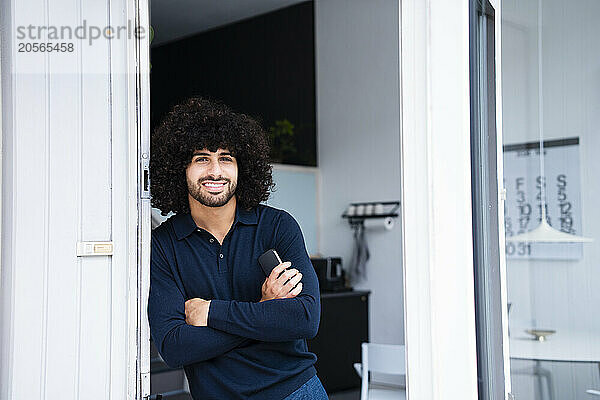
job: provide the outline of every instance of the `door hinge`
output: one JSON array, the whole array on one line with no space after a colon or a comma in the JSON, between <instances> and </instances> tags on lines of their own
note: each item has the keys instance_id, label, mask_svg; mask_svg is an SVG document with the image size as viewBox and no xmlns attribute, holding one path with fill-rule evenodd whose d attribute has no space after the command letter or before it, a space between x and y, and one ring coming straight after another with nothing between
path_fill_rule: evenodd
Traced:
<instances>
[{"instance_id":1,"label":"door hinge","mask_svg":"<svg viewBox=\"0 0 600 400\"><path fill-rule=\"evenodd\" d=\"M148 373L142 373L141 376L141 382L142 398L147 400L150 396L150 374Z\"/></svg>"}]
</instances>

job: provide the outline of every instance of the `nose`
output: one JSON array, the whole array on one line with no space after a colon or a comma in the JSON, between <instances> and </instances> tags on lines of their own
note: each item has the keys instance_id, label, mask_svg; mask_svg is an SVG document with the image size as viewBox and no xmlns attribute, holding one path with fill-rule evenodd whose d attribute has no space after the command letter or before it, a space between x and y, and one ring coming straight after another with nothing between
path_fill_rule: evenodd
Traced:
<instances>
[{"instance_id":1,"label":"nose","mask_svg":"<svg viewBox=\"0 0 600 400\"><path fill-rule=\"evenodd\" d=\"M219 178L221 176L222 170L219 162L218 161L216 162L211 162L208 171L208 175L215 179Z\"/></svg>"}]
</instances>

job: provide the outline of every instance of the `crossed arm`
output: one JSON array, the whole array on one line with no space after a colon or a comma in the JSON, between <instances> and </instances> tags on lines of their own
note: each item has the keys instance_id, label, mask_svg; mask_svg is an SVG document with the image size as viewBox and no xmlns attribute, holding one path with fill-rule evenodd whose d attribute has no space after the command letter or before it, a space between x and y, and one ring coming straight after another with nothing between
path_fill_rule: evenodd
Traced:
<instances>
[{"instance_id":1,"label":"crossed arm","mask_svg":"<svg viewBox=\"0 0 600 400\"><path fill-rule=\"evenodd\" d=\"M256 340L261 341L288 341L297 339L314 337L318 330L320 315L320 300L318 282L316 275L306 251L301 231L296 221L287 213L289 220L288 228L280 234L276 248L284 260L291 262L292 266L302 273L302 292L293 297L272 299L258 302L246 302L234 300L222 300L212 299L206 308L206 326L196 326L186 323L186 306L185 297L178 287L159 244L153 239L152 246L151 284L148 305L148 314L152 336L159 351L166 363L173 368L210 359Z\"/></svg>"}]
</instances>

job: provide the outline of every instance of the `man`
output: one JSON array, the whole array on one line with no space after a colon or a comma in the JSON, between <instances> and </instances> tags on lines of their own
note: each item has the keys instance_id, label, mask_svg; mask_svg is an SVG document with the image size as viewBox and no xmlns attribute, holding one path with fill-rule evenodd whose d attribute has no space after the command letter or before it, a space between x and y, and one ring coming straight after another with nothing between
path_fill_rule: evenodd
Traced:
<instances>
[{"instance_id":1,"label":"man","mask_svg":"<svg viewBox=\"0 0 600 400\"><path fill-rule=\"evenodd\" d=\"M152 338L163 359L171 367L184 367L193 399L264 399L273 400L328 399L313 365L317 357L308 351L306 341L317 334L320 318L320 301L318 281L307 253L299 225L289 213L259 203L267 199L273 184L268 156L269 149L264 132L257 122L245 115L233 112L224 105L198 97L174 107L153 133L151 162L152 204L164 213L171 211L176 213L152 232L151 275L148 314ZM258 262L258 257L270 249L275 249L283 261L266 277Z\"/></svg>"}]
</instances>

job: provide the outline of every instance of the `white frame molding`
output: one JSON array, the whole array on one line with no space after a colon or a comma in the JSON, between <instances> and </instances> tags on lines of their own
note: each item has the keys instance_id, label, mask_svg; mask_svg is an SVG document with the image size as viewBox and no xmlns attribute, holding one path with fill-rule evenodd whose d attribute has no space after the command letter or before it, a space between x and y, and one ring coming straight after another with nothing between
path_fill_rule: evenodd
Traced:
<instances>
[{"instance_id":1,"label":"white frame molding","mask_svg":"<svg viewBox=\"0 0 600 400\"><path fill-rule=\"evenodd\" d=\"M141 138L149 111L148 99L140 96L147 88L143 86L147 81L149 61L148 48L148 39L146 35L139 39L113 41L111 47L111 89L113 93L112 111L114 132L124 132L127 136L121 140L113 140L113 204L120 204L113 209L113 219L127 222L113 229L113 242L127 245L124 249L116 248L113 257L114 262L128 267L127 288L128 341L127 350L127 400L143 400L150 394L149 379L149 330L146 320L147 316L142 310L147 301L147 289L149 281L149 261L144 265L144 260L149 257L149 235L147 240L143 240L145 229L149 230L150 220L149 205L147 212L147 222L142 216L145 212L144 203L141 198L141 157L143 146L148 143ZM148 1L112 1L111 20L114 25L123 25L133 20L136 26L148 26ZM143 59L148 60L143 66ZM125 206L122 199L127 199Z\"/></svg>"},{"instance_id":2,"label":"white frame molding","mask_svg":"<svg viewBox=\"0 0 600 400\"><path fill-rule=\"evenodd\" d=\"M3 168L2 170L3 160L3 145L2 134L3 130L2 115L3 115L2 108L2 94L3 90L2 79L2 46L0 45L0 191L2 194L0 194L0 237L2 237L2 220L1 216L2 204L3 192L1 188L3 188L2 183L2 176ZM0 281L1 283L2 271L2 256L1 245L0 247ZM0 33L0 43L2 43L3 35L1 30Z\"/></svg>"},{"instance_id":3,"label":"white frame molding","mask_svg":"<svg viewBox=\"0 0 600 400\"><path fill-rule=\"evenodd\" d=\"M405 309L405 331L407 356L407 394L409 400L477 399L477 381L471 195L469 69L469 6L467 0L449 2L445 0L405 0L401 2L400 19L402 118L401 141Z\"/></svg>"},{"instance_id":4,"label":"white frame molding","mask_svg":"<svg viewBox=\"0 0 600 400\"><path fill-rule=\"evenodd\" d=\"M128 214L129 228L129 266L136 265L136 269L130 267L129 291L130 297L129 302L130 328L136 327L130 334L130 383L136 385L129 388L129 399L144 400L150 396L150 333L147 315L147 304L150 282L150 258L151 212L149 191L144 190L144 171L148 172L150 152L150 81L149 0L136 0L127 3L127 14L137 27L142 27L145 33L139 38L127 41L127 97L129 141L128 160L128 172L129 210Z\"/></svg>"},{"instance_id":5,"label":"white frame molding","mask_svg":"<svg viewBox=\"0 0 600 400\"><path fill-rule=\"evenodd\" d=\"M498 217L499 239L500 271L500 295L502 303L502 325L504 369L505 383L505 399L512 399L512 390L510 370L509 342L508 331L508 307L506 258L505 245L505 226L504 221L505 189L503 183L503 150L502 95L502 1L498 0L489 0L495 10L495 42L496 56L495 60L496 78L496 119L497 161L498 187Z\"/></svg>"},{"instance_id":6,"label":"white frame molding","mask_svg":"<svg viewBox=\"0 0 600 400\"><path fill-rule=\"evenodd\" d=\"M138 38L134 36L131 40L115 41L112 53L112 68L113 114L124 117L113 120L113 132L127 131L127 140L119 141L119 148L113 148L115 164L113 166L113 197L120 199L127 198L127 206L115 209L114 219L127 220L126 228L114 232L114 242L127 244L126 251L119 252L120 262L128 267L128 304L128 355L127 400L146 400L150 394L150 334L146 312L150 277L150 253L151 211L149 194L143 191L144 169L148 167L149 157L149 37L149 0L137 0L124 2L116 2L111 17L115 25L134 21L136 27L143 27L145 34ZM115 253L113 259L117 262Z\"/></svg>"}]
</instances>

